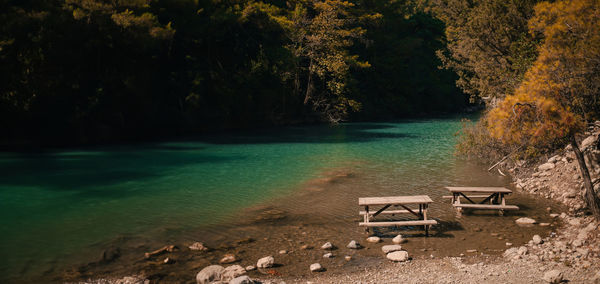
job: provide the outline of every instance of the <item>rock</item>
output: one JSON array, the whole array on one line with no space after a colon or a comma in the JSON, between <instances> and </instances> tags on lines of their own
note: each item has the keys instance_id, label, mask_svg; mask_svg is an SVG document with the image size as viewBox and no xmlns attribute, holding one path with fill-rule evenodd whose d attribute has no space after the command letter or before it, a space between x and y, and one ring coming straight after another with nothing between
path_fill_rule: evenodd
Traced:
<instances>
[{"instance_id":1,"label":"rock","mask_svg":"<svg viewBox=\"0 0 600 284\"><path fill-rule=\"evenodd\" d=\"M351 256L347 255L346 257L345 255L345 260L348 261L349 261L353 258Z\"/></svg>"},{"instance_id":2,"label":"rock","mask_svg":"<svg viewBox=\"0 0 600 284\"><path fill-rule=\"evenodd\" d=\"M522 246L518 248L517 253L519 255L526 255L528 251L527 247L523 246Z\"/></svg>"},{"instance_id":3,"label":"rock","mask_svg":"<svg viewBox=\"0 0 600 284\"><path fill-rule=\"evenodd\" d=\"M546 163L544 164L543 164L539 166L538 165L538 170L541 171L546 171L554 168L555 166L555 164L553 163Z\"/></svg>"},{"instance_id":4,"label":"rock","mask_svg":"<svg viewBox=\"0 0 600 284\"><path fill-rule=\"evenodd\" d=\"M550 223L539 223L539 226L545 227L546 226L550 226Z\"/></svg>"},{"instance_id":5,"label":"rock","mask_svg":"<svg viewBox=\"0 0 600 284\"><path fill-rule=\"evenodd\" d=\"M308 245L304 245L300 247L302 248L300 249L305 250L312 249L313 247Z\"/></svg>"},{"instance_id":6,"label":"rock","mask_svg":"<svg viewBox=\"0 0 600 284\"><path fill-rule=\"evenodd\" d=\"M249 276L243 275L245 276L240 276L233 279L229 281L229 284L253 284L254 282Z\"/></svg>"},{"instance_id":7,"label":"rock","mask_svg":"<svg viewBox=\"0 0 600 284\"><path fill-rule=\"evenodd\" d=\"M388 253L396 251L400 251L402 249L401 245L386 245L381 248L383 252L387 254Z\"/></svg>"},{"instance_id":8,"label":"rock","mask_svg":"<svg viewBox=\"0 0 600 284\"><path fill-rule=\"evenodd\" d=\"M538 235L536 235L538 234L534 235L532 239L534 244L538 245L543 243L543 242L542 238Z\"/></svg>"},{"instance_id":9,"label":"rock","mask_svg":"<svg viewBox=\"0 0 600 284\"><path fill-rule=\"evenodd\" d=\"M562 158L558 155L556 155L554 156L549 159L548 158L548 163L555 163L561 159Z\"/></svg>"},{"instance_id":10,"label":"rock","mask_svg":"<svg viewBox=\"0 0 600 284\"><path fill-rule=\"evenodd\" d=\"M224 269L221 275L223 275L221 277L223 281L228 281L233 279L246 273L246 271L242 266L238 265L231 265L233 266L229 266Z\"/></svg>"},{"instance_id":11,"label":"rock","mask_svg":"<svg viewBox=\"0 0 600 284\"><path fill-rule=\"evenodd\" d=\"M573 226L579 226L581 224L580 220L576 218L573 218L569 220L568 223Z\"/></svg>"},{"instance_id":12,"label":"rock","mask_svg":"<svg viewBox=\"0 0 600 284\"><path fill-rule=\"evenodd\" d=\"M207 251L208 249L203 243L199 242L196 242L194 243L188 247L190 250L199 251Z\"/></svg>"},{"instance_id":13,"label":"rock","mask_svg":"<svg viewBox=\"0 0 600 284\"><path fill-rule=\"evenodd\" d=\"M279 254L287 254L288 253L287 250L281 250L280 249Z\"/></svg>"},{"instance_id":14,"label":"rock","mask_svg":"<svg viewBox=\"0 0 600 284\"><path fill-rule=\"evenodd\" d=\"M323 271L323 266L322 268L321 264L317 263L314 263L310 265L310 271L313 272L318 272Z\"/></svg>"},{"instance_id":15,"label":"rock","mask_svg":"<svg viewBox=\"0 0 600 284\"><path fill-rule=\"evenodd\" d=\"M392 242L396 244L398 244L405 243L407 240L403 238L403 236L402 235L398 235L392 239Z\"/></svg>"},{"instance_id":16,"label":"rock","mask_svg":"<svg viewBox=\"0 0 600 284\"><path fill-rule=\"evenodd\" d=\"M549 215L551 216L549 217L556 218L560 215L555 213L554 213Z\"/></svg>"},{"instance_id":17,"label":"rock","mask_svg":"<svg viewBox=\"0 0 600 284\"><path fill-rule=\"evenodd\" d=\"M465 251L468 253L475 253L478 251L475 249L469 249Z\"/></svg>"},{"instance_id":18,"label":"rock","mask_svg":"<svg viewBox=\"0 0 600 284\"><path fill-rule=\"evenodd\" d=\"M524 217L517 219L515 222L518 224L533 224L537 223L537 221L531 218L525 217Z\"/></svg>"},{"instance_id":19,"label":"rock","mask_svg":"<svg viewBox=\"0 0 600 284\"><path fill-rule=\"evenodd\" d=\"M256 269L256 267L251 265L250 266L246 266L245 269L247 271L252 271Z\"/></svg>"},{"instance_id":20,"label":"rock","mask_svg":"<svg viewBox=\"0 0 600 284\"><path fill-rule=\"evenodd\" d=\"M328 250L334 249L333 248L333 247L332 243L328 242L327 242L321 246L321 249Z\"/></svg>"},{"instance_id":21,"label":"rock","mask_svg":"<svg viewBox=\"0 0 600 284\"><path fill-rule=\"evenodd\" d=\"M556 284L560 283L563 279L563 275L561 271L557 270L549 270L551 271L547 271L541 279L547 283Z\"/></svg>"},{"instance_id":22,"label":"rock","mask_svg":"<svg viewBox=\"0 0 600 284\"><path fill-rule=\"evenodd\" d=\"M361 245L357 242L354 240L352 240L347 246L347 248L354 249L360 249L361 247Z\"/></svg>"},{"instance_id":23,"label":"rock","mask_svg":"<svg viewBox=\"0 0 600 284\"><path fill-rule=\"evenodd\" d=\"M332 258L333 256L333 254L331 253L327 253L323 255L323 258Z\"/></svg>"},{"instance_id":24,"label":"rock","mask_svg":"<svg viewBox=\"0 0 600 284\"><path fill-rule=\"evenodd\" d=\"M170 264L175 262L175 260L171 258L168 257L164 259L163 262L165 264Z\"/></svg>"},{"instance_id":25,"label":"rock","mask_svg":"<svg viewBox=\"0 0 600 284\"><path fill-rule=\"evenodd\" d=\"M268 256L260 259L258 261L256 266L259 268L269 268L273 266L275 261L273 257L272 256Z\"/></svg>"},{"instance_id":26,"label":"rock","mask_svg":"<svg viewBox=\"0 0 600 284\"><path fill-rule=\"evenodd\" d=\"M206 267L199 272L196 276L196 283L199 284L204 284L212 282L221 280L221 276L224 270L223 266L217 265L212 265L207 267Z\"/></svg>"},{"instance_id":27,"label":"rock","mask_svg":"<svg viewBox=\"0 0 600 284\"><path fill-rule=\"evenodd\" d=\"M232 263L236 261L237 261L237 259L235 255L231 254L227 254L223 256L223 258L218 262L221 264L227 264Z\"/></svg>"},{"instance_id":28,"label":"rock","mask_svg":"<svg viewBox=\"0 0 600 284\"><path fill-rule=\"evenodd\" d=\"M509 242L505 242L507 243L504 245L508 246L512 246L513 244Z\"/></svg>"},{"instance_id":29,"label":"rock","mask_svg":"<svg viewBox=\"0 0 600 284\"><path fill-rule=\"evenodd\" d=\"M577 191L573 190L568 192L563 195L564 198L568 198L571 199L577 197L578 193Z\"/></svg>"},{"instance_id":30,"label":"rock","mask_svg":"<svg viewBox=\"0 0 600 284\"><path fill-rule=\"evenodd\" d=\"M408 252L404 251L395 251L387 254L386 257L388 259L396 262L400 262L407 261L408 259Z\"/></svg>"},{"instance_id":31,"label":"rock","mask_svg":"<svg viewBox=\"0 0 600 284\"><path fill-rule=\"evenodd\" d=\"M581 150L582 152L587 148L596 142L598 138L595 134L584 139L581 143Z\"/></svg>"},{"instance_id":32,"label":"rock","mask_svg":"<svg viewBox=\"0 0 600 284\"><path fill-rule=\"evenodd\" d=\"M121 255L120 249L117 247L110 247L105 250L102 253L100 260L100 262L105 263L110 262L120 257Z\"/></svg>"},{"instance_id":33,"label":"rock","mask_svg":"<svg viewBox=\"0 0 600 284\"><path fill-rule=\"evenodd\" d=\"M577 239L573 241L572 244L575 247L581 247L583 245L583 241L579 239Z\"/></svg>"},{"instance_id":34,"label":"rock","mask_svg":"<svg viewBox=\"0 0 600 284\"><path fill-rule=\"evenodd\" d=\"M369 237L365 240L367 240L367 242L374 243L378 243L382 240L380 238L376 236L371 236L373 237Z\"/></svg>"}]
</instances>

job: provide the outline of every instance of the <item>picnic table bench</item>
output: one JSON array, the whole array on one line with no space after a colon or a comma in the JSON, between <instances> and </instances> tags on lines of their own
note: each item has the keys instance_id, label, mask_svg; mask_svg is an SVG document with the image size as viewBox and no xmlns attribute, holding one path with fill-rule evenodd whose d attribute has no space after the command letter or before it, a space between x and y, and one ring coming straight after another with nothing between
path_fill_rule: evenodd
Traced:
<instances>
[{"instance_id":1,"label":"picnic table bench","mask_svg":"<svg viewBox=\"0 0 600 284\"><path fill-rule=\"evenodd\" d=\"M443 196L443 198L452 198L452 204L460 214L463 208L487 210L499 210L500 214L504 214L504 210L519 210L519 207L514 205L506 205L506 195L512 194L512 190L502 187L446 187L452 194L452 196ZM461 203L462 198L471 203ZM478 199L483 197L483 200L476 202L472 199Z\"/></svg>"},{"instance_id":2,"label":"picnic table bench","mask_svg":"<svg viewBox=\"0 0 600 284\"><path fill-rule=\"evenodd\" d=\"M429 196L425 195L419 195L417 196L401 196L379 197L371 197L359 198L359 206L364 206L365 210L358 213L364 217L364 222L360 222L358 226L365 226L368 233L369 227L402 226L423 226L427 237L428 235L429 226L437 224L436 220L428 219L427 212L428 205L433 202ZM389 214L393 215L398 214L407 214L407 213L415 215L419 220L388 221L374 221L373 219L380 214ZM369 206L380 206L384 206L375 211L370 210ZM386 210L391 206L404 208L401 210ZM409 208L408 205L418 205L418 209L414 208Z\"/></svg>"}]
</instances>

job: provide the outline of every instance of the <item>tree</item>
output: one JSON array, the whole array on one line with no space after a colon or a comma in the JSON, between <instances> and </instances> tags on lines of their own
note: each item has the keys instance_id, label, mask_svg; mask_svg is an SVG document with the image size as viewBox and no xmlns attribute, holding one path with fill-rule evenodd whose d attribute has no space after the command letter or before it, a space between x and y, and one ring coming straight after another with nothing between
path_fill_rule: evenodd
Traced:
<instances>
[{"instance_id":1,"label":"tree","mask_svg":"<svg viewBox=\"0 0 600 284\"><path fill-rule=\"evenodd\" d=\"M533 65L526 73L523 81L513 95L508 96L495 108L488 113L486 119L493 135L508 144L527 144L537 147L551 147L563 143L569 143L575 152L584 183L586 203L597 219L600 219L600 200L594 191L589 172L576 140L576 135L584 130L585 121L600 118L599 104L600 94L600 1L572 0L572 1L542 2L535 7L535 15L529 22L530 33L543 35L543 41L539 49L539 55Z\"/></svg>"},{"instance_id":2,"label":"tree","mask_svg":"<svg viewBox=\"0 0 600 284\"><path fill-rule=\"evenodd\" d=\"M443 63L443 67L455 71L459 77L456 84L465 92L471 96L471 101L478 101L481 97L493 105L495 100L501 99L506 95L512 93L521 81L523 75L535 58L537 39L528 36L527 21L533 14L533 7L537 1L533 0L489 0L481 1L459 0L434 0L432 6L433 13L446 24L447 51L439 50L438 55Z\"/></svg>"}]
</instances>

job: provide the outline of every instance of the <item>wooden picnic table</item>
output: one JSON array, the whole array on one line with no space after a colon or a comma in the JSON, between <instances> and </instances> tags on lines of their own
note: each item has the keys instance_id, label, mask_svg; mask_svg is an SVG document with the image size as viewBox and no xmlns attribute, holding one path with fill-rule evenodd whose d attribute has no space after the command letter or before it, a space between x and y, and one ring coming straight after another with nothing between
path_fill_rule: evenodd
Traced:
<instances>
[{"instance_id":1,"label":"wooden picnic table","mask_svg":"<svg viewBox=\"0 0 600 284\"><path fill-rule=\"evenodd\" d=\"M416 196L401 196L379 197L371 197L359 198L359 206L364 206L366 211L359 211L359 215L364 216L364 222L360 222L358 226L365 226L368 233L369 227L400 226L424 226L426 237L428 234L429 226L437 224L437 221L428 219L427 212L428 205L433 202L429 196L425 195L420 195ZM406 214L408 213L412 214L419 218L418 220L390 221L377 221L371 220L379 214L389 214L393 215L398 214ZM376 211L370 210L369 206L379 206L384 205ZM391 206L404 208L401 210L386 210ZM409 207L408 205L418 205L418 209Z\"/></svg>"},{"instance_id":2,"label":"wooden picnic table","mask_svg":"<svg viewBox=\"0 0 600 284\"><path fill-rule=\"evenodd\" d=\"M518 210L520 207L513 205L506 205L506 195L512 194L512 190L502 187L446 187L452 194L452 196L444 196L444 198L452 198L452 205L458 210L459 214L463 208L489 210L499 210L500 214L504 214L504 210ZM461 203L462 197L470 203ZM483 200L477 202L472 199L479 199L483 197Z\"/></svg>"}]
</instances>

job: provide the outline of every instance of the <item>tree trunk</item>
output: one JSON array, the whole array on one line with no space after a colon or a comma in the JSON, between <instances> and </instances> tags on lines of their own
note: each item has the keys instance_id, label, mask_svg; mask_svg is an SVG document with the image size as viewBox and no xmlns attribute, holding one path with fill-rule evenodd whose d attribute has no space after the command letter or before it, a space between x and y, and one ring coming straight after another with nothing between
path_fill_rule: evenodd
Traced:
<instances>
[{"instance_id":1,"label":"tree trunk","mask_svg":"<svg viewBox=\"0 0 600 284\"><path fill-rule=\"evenodd\" d=\"M313 87L312 76L313 74L312 69L313 61L311 58L310 64L308 68L308 75L306 92L304 101L304 105L307 105L311 96L312 91Z\"/></svg>"},{"instance_id":2,"label":"tree trunk","mask_svg":"<svg viewBox=\"0 0 600 284\"><path fill-rule=\"evenodd\" d=\"M576 156L584 183L585 191L584 198L586 202L589 209L590 209L597 220L600 220L600 201L598 197L594 191L593 186L589 172L583 155L579 148L574 135L571 135L571 141L570 143Z\"/></svg>"}]
</instances>

